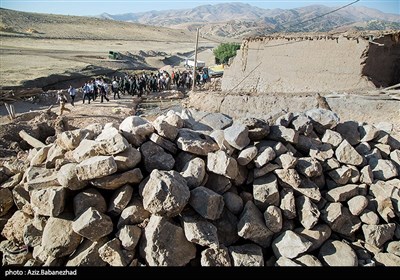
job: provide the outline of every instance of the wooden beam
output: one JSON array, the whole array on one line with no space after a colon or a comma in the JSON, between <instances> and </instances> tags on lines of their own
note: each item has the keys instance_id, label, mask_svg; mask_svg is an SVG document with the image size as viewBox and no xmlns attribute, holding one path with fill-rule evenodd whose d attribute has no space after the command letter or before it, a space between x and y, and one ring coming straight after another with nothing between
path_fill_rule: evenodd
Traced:
<instances>
[{"instance_id":1,"label":"wooden beam","mask_svg":"<svg viewBox=\"0 0 400 280\"><path fill-rule=\"evenodd\" d=\"M40 148L46 146L46 145L39 140L33 137L23 130L22 129L19 133L19 136L24 140L31 146L35 148Z\"/></svg>"}]
</instances>

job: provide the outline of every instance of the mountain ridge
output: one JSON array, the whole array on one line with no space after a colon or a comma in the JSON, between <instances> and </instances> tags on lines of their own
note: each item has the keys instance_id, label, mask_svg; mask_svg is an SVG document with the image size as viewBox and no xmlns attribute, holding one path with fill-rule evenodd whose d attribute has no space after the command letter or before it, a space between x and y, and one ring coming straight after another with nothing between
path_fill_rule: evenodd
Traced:
<instances>
[{"instance_id":1,"label":"mountain ridge","mask_svg":"<svg viewBox=\"0 0 400 280\"><path fill-rule=\"evenodd\" d=\"M326 32L347 26L357 30L365 30L365 26L372 26L381 30L396 28L400 28L400 15L382 12L376 9L360 6L349 6L337 11L333 12L338 7L329 7L322 5L313 5L291 9L264 9L248 4L233 2L235 3L222 3L211 5L201 5L191 9L173 9L162 11L153 11L137 13L129 13L114 15L105 13L97 17L113 20L134 22L149 25L173 28L184 28L192 31L200 26L200 32L204 35L213 35L237 38L247 36L254 36L277 32ZM377 21L382 24L375 25L368 24L369 21ZM308 23L298 25L302 22ZM291 25L296 25L295 28Z\"/></svg>"}]
</instances>

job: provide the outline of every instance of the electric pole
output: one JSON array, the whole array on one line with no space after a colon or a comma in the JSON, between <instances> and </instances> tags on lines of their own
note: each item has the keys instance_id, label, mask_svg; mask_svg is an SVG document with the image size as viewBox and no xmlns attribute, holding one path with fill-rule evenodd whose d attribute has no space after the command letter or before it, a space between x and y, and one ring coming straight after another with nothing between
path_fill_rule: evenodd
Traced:
<instances>
[{"instance_id":1,"label":"electric pole","mask_svg":"<svg viewBox=\"0 0 400 280\"><path fill-rule=\"evenodd\" d=\"M195 47L194 65L193 72L193 78L192 91L195 91L196 76L197 60L197 51L198 47L199 33L199 28L197 28L196 42Z\"/></svg>"}]
</instances>

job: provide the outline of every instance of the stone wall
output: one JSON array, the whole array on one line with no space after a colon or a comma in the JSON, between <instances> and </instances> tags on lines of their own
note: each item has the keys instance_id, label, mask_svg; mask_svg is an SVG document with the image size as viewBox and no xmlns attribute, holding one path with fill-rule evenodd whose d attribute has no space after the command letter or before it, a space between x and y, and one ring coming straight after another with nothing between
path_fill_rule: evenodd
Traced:
<instances>
[{"instance_id":1,"label":"stone wall","mask_svg":"<svg viewBox=\"0 0 400 280\"><path fill-rule=\"evenodd\" d=\"M222 90L234 92L283 93L298 92L317 92L348 91L370 89L377 87L386 87L400 82L399 73L400 49L399 32L378 37L373 37L373 44L368 36L362 36L352 37L345 34L337 35L320 35L310 34L301 36L297 35L289 36L273 36L250 38L243 41L240 49L230 66L226 67L222 81Z\"/></svg>"}]
</instances>

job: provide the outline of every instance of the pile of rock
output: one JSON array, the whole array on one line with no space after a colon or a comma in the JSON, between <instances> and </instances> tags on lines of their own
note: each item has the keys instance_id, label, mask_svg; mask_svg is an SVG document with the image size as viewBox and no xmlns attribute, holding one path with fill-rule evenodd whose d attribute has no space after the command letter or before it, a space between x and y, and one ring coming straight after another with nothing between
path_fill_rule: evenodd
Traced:
<instances>
[{"instance_id":1,"label":"pile of rock","mask_svg":"<svg viewBox=\"0 0 400 280\"><path fill-rule=\"evenodd\" d=\"M133 266L137 265L164 266L200 265L205 266L372 266L377 265L400 266L400 143L398 137L390 134L391 125L383 124L375 126L350 122L340 123L337 115L329 110L315 109L304 113L283 115L272 124L260 119L249 118L234 120L222 114L210 114L185 110L180 113L171 111L151 122L136 116L130 116L120 124L93 124L88 127L58 134L54 144L39 145L29 151L26 159L8 163L0 171L1 192L0 201L1 234L5 239L0 244L4 265L47 266Z\"/></svg>"}]
</instances>

